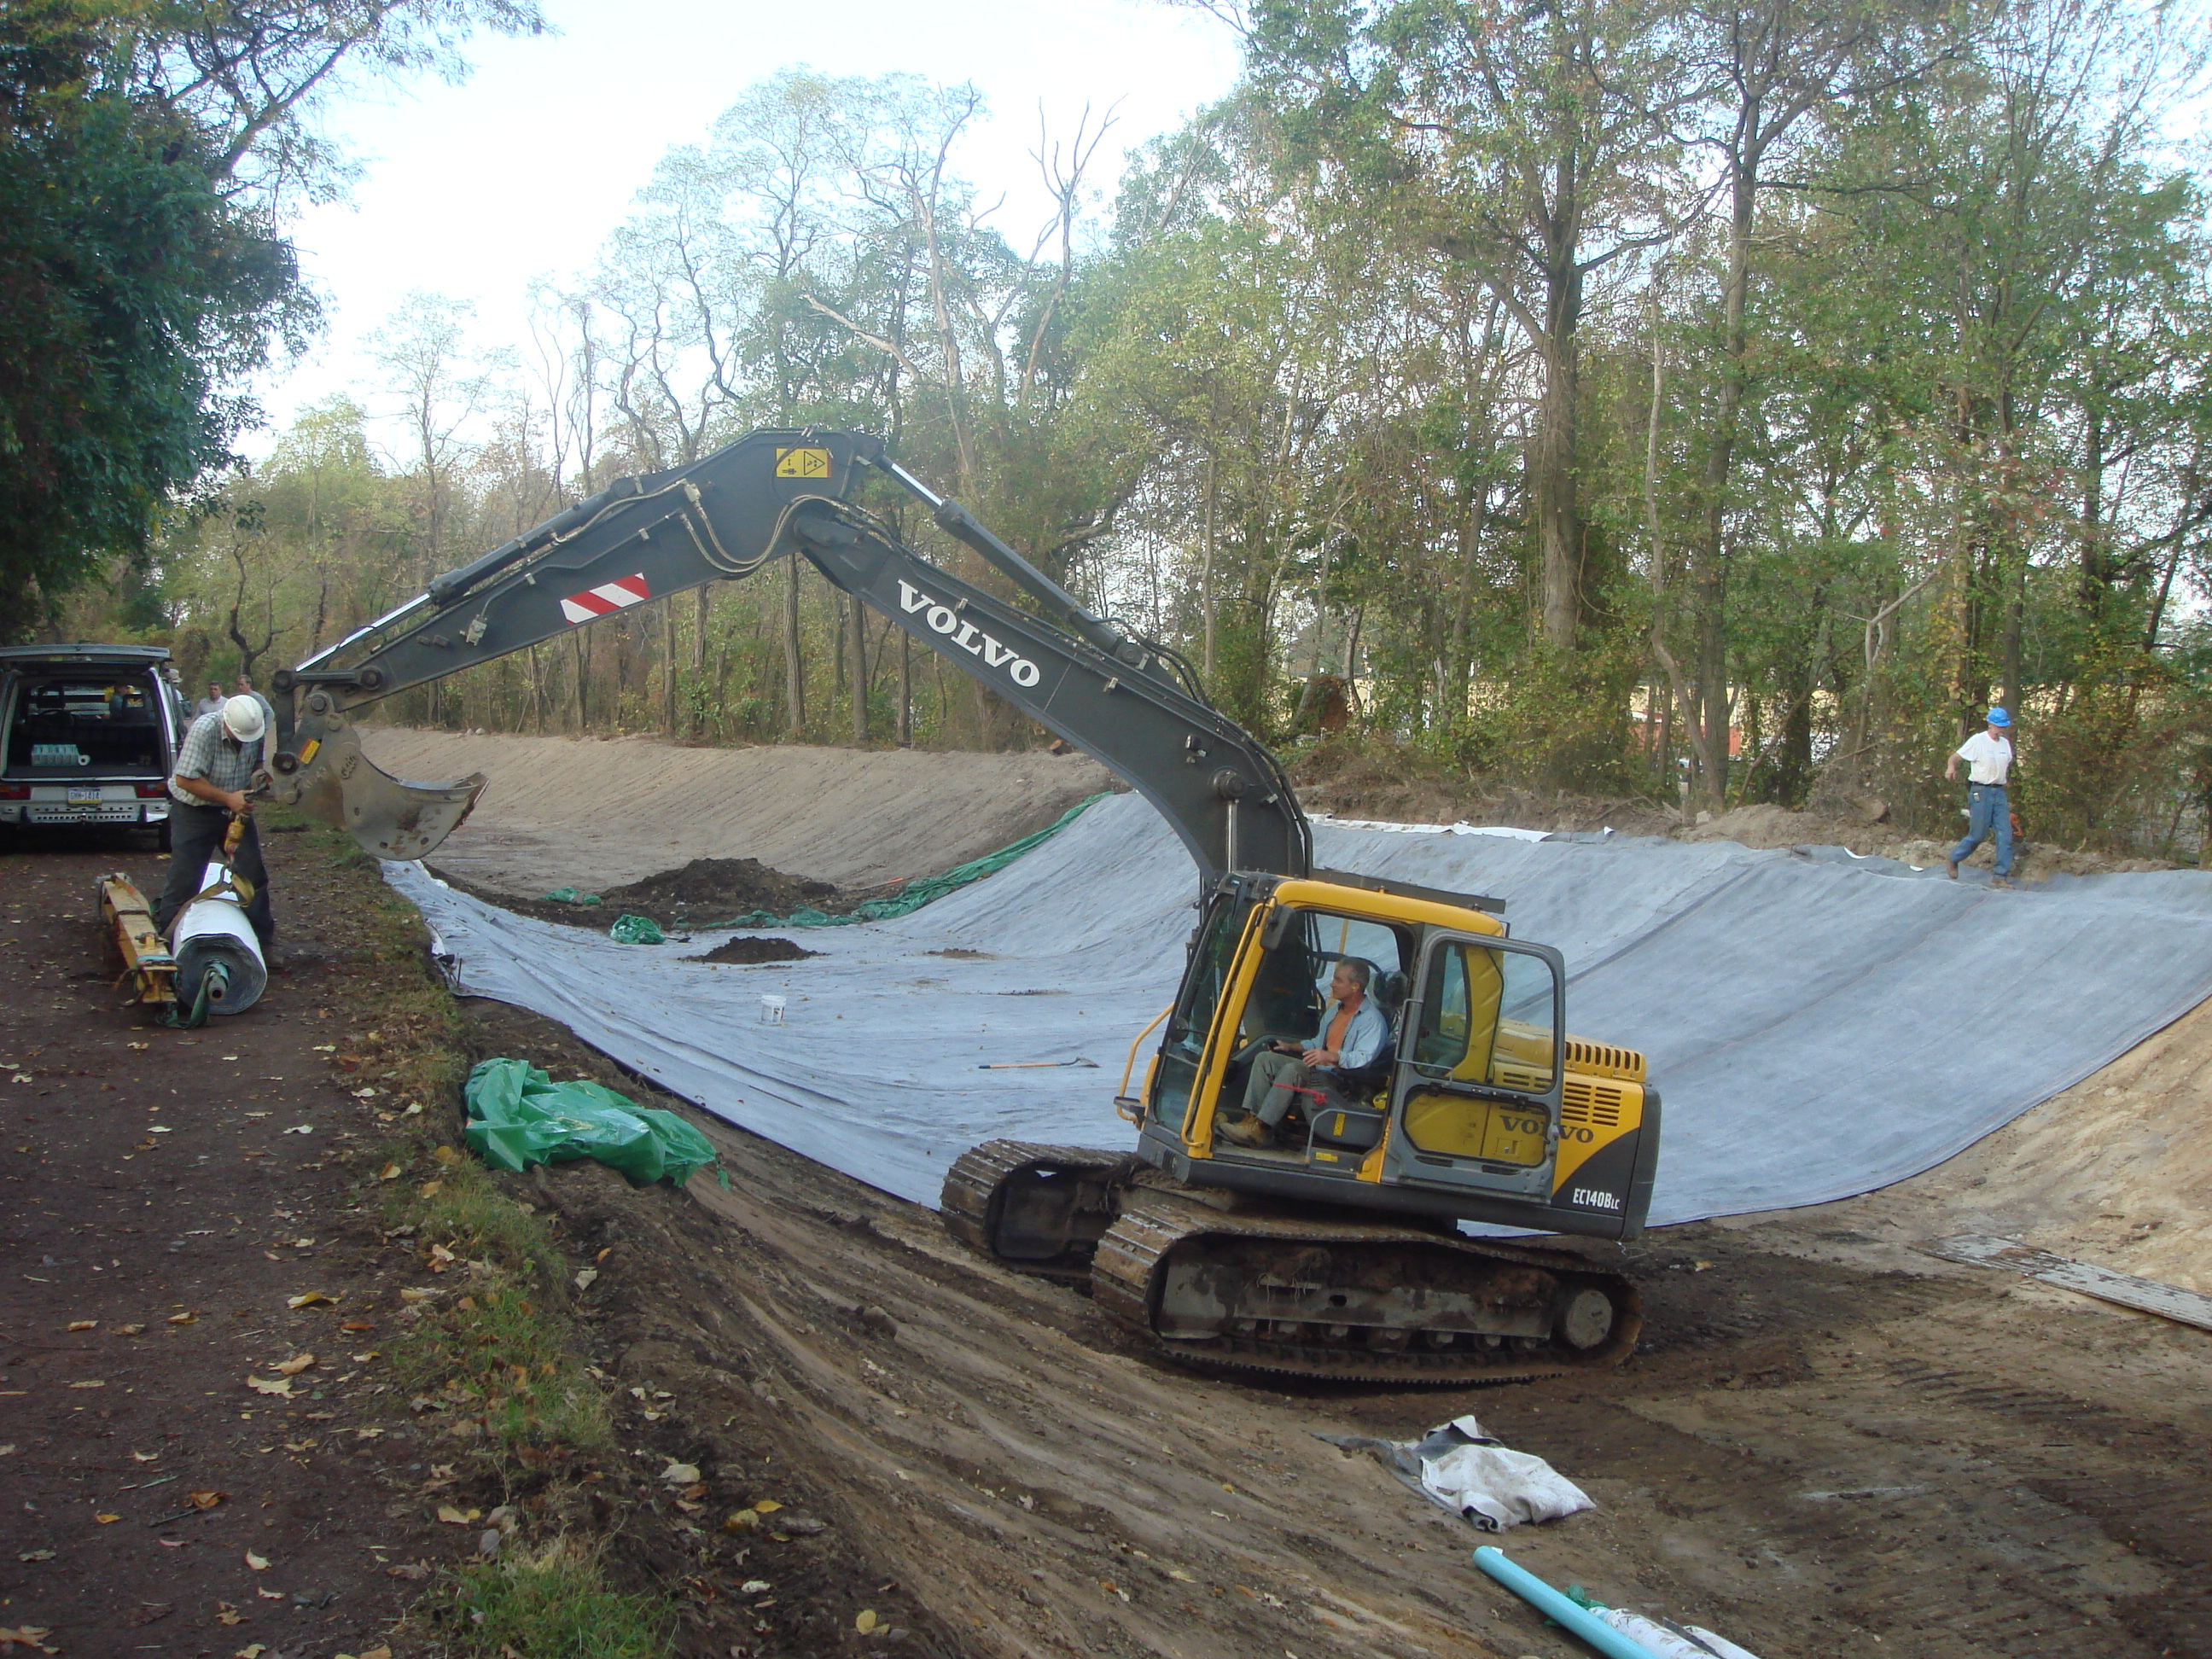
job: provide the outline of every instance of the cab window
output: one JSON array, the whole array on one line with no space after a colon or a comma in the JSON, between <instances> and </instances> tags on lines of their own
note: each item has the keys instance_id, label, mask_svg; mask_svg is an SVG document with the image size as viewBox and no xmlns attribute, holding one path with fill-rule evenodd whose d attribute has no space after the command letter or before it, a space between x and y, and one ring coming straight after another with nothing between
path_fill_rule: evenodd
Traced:
<instances>
[{"instance_id":1,"label":"cab window","mask_svg":"<svg viewBox=\"0 0 2212 1659\"><path fill-rule=\"evenodd\" d=\"M1449 939L1435 946L1414 1048L1413 1063L1428 1076L1531 1094L1548 1093L1557 1079L1556 989L1551 964L1539 956Z\"/></svg>"}]
</instances>

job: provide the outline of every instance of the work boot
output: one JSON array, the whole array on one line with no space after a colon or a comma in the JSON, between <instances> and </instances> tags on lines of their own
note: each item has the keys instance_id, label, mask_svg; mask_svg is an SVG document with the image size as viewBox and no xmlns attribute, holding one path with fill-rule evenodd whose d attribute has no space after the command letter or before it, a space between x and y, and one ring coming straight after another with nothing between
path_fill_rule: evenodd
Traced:
<instances>
[{"instance_id":1,"label":"work boot","mask_svg":"<svg viewBox=\"0 0 2212 1659\"><path fill-rule=\"evenodd\" d=\"M1254 1148L1263 1148L1272 1145L1273 1137L1268 1127L1255 1117L1248 1115L1231 1119L1224 1119L1217 1123L1217 1133L1223 1138L1240 1146Z\"/></svg>"},{"instance_id":2,"label":"work boot","mask_svg":"<svg viewBox=\"0 0 2212 1659\"><path fill-rule=\"evenodd\" d=\"M1948 878L1954 881L1958 878L1959 863L1957 860L1947 857L1946 863Z\"/></svg>"},{"instance_id":3,"label":"work boot","mask_svg":"<svg viewBox=\"0 0 2212 1659\"><path fill-rule=\"evenodd\" d=\"M1998 876L1992 878L1990 884L1992 888L2012 889L2014 884L2008 877Z\"/></svg>"}]
</instances>

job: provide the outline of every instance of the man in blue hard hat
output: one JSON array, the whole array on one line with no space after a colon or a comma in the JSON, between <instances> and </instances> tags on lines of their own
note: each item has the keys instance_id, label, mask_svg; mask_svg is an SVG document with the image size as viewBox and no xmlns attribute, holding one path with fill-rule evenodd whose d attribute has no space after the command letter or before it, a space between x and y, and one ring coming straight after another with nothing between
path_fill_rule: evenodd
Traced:
<instances>
[{"instance_id":1,"label":"man in blue hard hat","mask_svg":"<svg viewBox=\"0 0 2212 1659\"><path fill-rule=\"evenodd\" d=\"M1960 864L1993 834L1995 838L1994 886L2009 887L2012 862L2012 825L2007 782L2014 757L2009 714L2001 706L1988 711L1985 730L1967 738L1952 755L1946 765L1946 780L1955 780L1959 762L1966 761L1969 770L1969 827L1967 834L1947 855L1948 873L1956 880Z\"/></svg>"}]
</instances>

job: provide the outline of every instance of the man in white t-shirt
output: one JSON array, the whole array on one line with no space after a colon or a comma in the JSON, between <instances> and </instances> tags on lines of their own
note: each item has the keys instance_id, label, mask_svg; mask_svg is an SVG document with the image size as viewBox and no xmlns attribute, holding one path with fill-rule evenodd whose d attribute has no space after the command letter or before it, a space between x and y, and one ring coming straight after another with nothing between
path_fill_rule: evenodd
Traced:
<instances>
[{"instance_id":1,"label":"man in white t-shirt","mask_svg":"<svg viewBox=\"0 0 2212 1659\"><path fill-rule=\"evenodd\" d=\"M2007 782L2015 754L2009 737L2010 718L2006 709L1996 706L1989 711L1985 730L1967 738L1947 761L1946 780L1955 780L1959 761L1966 761L1969 769L1969 827L1967 835L1946 855L1948 875L1956 880L1960 864L1993 834L1995 838L1994 885L2008 887L2012 860L2012 827Z\"/></svg>"}]
</instances>

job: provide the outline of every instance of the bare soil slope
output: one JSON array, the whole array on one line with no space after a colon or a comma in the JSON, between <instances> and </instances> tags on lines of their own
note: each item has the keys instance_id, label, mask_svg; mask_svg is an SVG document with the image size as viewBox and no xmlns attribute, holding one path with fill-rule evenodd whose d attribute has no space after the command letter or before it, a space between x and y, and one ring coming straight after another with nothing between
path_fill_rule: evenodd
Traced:
<instances>
[{"instance_id":1,"label":"bare soil slope","mask_svg":"<svg viewBox=\"0 0 2212 1659\"><path fill-rule=\"evenodd\" d=\"M363 732L369 757L396 776L441 781L482 770L491 781L470 818L433 860L477 885L526 895L570 884L596 890L658 874L699 858L751 858L780 871L849 889L940 872L1044 827L1084 798L1115 786L1103 769L1081 755L878 752L798 746L717 749L681 747L641 738L591 739L384 728Z\"/></svg>"},{"instance_id":2,"label":"bare soil slope","mask_svg":"<svg viewBox=\"0 0 2212 1659\"><path fill-rule=\"evenodd\" d=\"M684 1453L733 1486L769 1474L744 1447L773 1440L781 1478L878 1558L902 1589L974 1655L1370 1656L1565 1659L1583 1650L1475 1573L1467 1553L1483 1539L1319 1434L1407 1437L1462 1412L1582 1483L1600 1510L1498 1541L1551 1582L1709 1625L1769 1658L2212 1659L2212 1336L1917 1254L1866 1200L1745 1226L1672 1229L1632 1252L1650 1310L1647 1346L1621 1371L1476 1391L1303 1389L1188 1373L1140 1351L1076 1293L1006 1273L954 1247L934 1217L696 1114L727 1154L732 1188L695 1178L691 1203L606 1204L613 1188L558 1175L540 1186L581 1236L614 1224L621 1239L589 1297L622 1384L690 1402L703 1431ZM506 1041L558 1069L573 1040L531 1015L500 1011Z\"/></svg>"}]
</instances>

